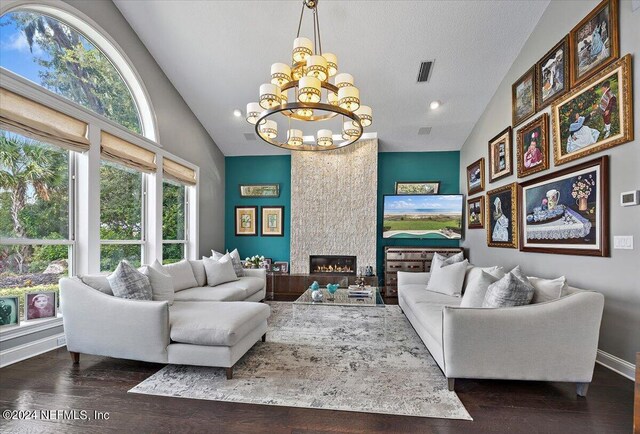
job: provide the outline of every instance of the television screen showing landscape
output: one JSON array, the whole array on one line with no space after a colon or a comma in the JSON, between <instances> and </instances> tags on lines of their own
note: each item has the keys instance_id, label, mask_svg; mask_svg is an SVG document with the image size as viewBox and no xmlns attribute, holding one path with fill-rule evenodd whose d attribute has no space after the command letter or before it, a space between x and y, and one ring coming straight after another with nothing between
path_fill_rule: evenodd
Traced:
<instances>
[{"instance_id":1,"label":"television screen showing landscape","mask_svg":"<svg viewBox=\"0 0 640 434\"><path fill-rule=\"evenodd\" d=\"M389 195L384 198L383 238L411 239L461 239L462 227L463 195Z\"/></svg>"}]
</instances>

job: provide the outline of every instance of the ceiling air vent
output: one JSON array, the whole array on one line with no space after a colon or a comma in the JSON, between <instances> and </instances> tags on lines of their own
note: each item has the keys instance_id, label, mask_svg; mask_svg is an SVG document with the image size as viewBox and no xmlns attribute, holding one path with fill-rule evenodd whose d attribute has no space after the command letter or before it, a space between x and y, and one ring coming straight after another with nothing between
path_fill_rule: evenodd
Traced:
<instances>
[{"instance_id":1,"label":"ceiling air vent","mask_svg":"<svg viewBox=\"0 0 640 434\"><path fill-rule=\"evenodd\" d=\"M421 127L418 131L418 135L428 135L431 133L432 127Z\"/></svg>"},{"instance_id":2,"label":"ceiling air vent","mask_svg":"<svg viewBox=\"0 0 640 434\"><path fill-rule=\"evenodd\" d=\"M428 82L430 78L433 68L434 61L433 60L431 61L426 61L421 63L418 75L417 82Z\"/></svg>"},{"instance_id":3,"label":"ceiling air vent","mask_svg":"<svg viewBox=\"0 0 640 434\"><path fill-rule=\"evenodd\" d=\"M247 141L256 141L256 135L253 133L244 133L244 136Z\"/></svg>"}]
</instances>

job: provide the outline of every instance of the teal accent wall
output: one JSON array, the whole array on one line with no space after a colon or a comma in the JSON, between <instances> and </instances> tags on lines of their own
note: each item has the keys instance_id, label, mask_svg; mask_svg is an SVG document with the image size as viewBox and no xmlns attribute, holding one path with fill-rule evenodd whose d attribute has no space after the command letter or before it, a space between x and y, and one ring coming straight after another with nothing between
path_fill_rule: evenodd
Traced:
<instances>
[{"instance_id":1,"label":"teal accent wall","mask_svg":"<svg viewBox=\"0 0 640 434\"><path fill-rule=\"evenodd\" d=\"M275 261L289 261L290 253L291 169L291 159L289 155L276 156L225 157L225 248L229 250L238 248L241 258L258 254L271 258ZM258 232L258 236L235 236L235 206L258 206L258 217L260 221L260 207L278 205L284 206L284 237L262 237ZM280 198L240 198L239 184L251 184L254 183L280 183ZM207 223L200 221L201 226Z\"/></svg>"},{"instance_id":2,"label":"teal accent wall","mask_svg":"<svg viewBox=\"0 0 640 434\"><path fill-rule=\"evenodd\" d=\"M377 274L381 276L383 271L384 246L420 246L459 247L459 241L455 240L390 239L382 239L383 208L383 197L387 194L395 194L395 182L400 181L440 181L439 194L459 194L460 158L460 151L448 151L446 152L380 152L378 158L378 197L377 230Z\"/></svg>"},{"instance_id":3,"label":"teal accent wall","mask_svg":"<svg viewBox=\"0 0 640 434\"><path fill-rule=\"evenodd\" d=\"M230 250L237 247L242 258L256 254L260 254L275 260L290 261L291 173L291 157L287 156L278 156L225 157L225 247ZM380 152L378 158L378 168L377 257L377 273L381 276L385 245L425 246L439 246L456 247L460 245L458 240L382 239L383 195L395 193L395 182L400 181L440 181L440 194L459 194L460 159L458 151L443 152ZM285 209L285 237L235 236L234 217L236 205L283 205ZM281 193L279 198L270 199L256 198L240 198L238 185L251 183L280 183ZM363 266L372 264L358 264Z\"/></svg>"}]
</instances>

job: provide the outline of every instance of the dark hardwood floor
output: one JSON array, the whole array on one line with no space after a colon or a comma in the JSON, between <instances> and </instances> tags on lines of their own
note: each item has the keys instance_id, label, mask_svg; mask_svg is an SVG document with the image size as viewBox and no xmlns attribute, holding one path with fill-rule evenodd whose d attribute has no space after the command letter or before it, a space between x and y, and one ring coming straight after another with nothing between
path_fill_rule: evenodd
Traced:
<instances>
[{"instance_id":1,"label":"dark hardwood floor","mask_svg":"<svg viewBox=\"0 0 640 434\"><path fill-rule=\"evenodd\" d=\"M88 410L91 417L94 411L109 412L109 420L0 421L0 432L31 432L86 433L111 431L145 433L176 432L264 433L395 432L426 433L632 433L634 383L598 365L586 399L576 397L574 384L531 382L459 380L456 385L458 395L475 421L448 420L242 404L129 394L128 390L160 369L162 365L93 356L82 355L79 365L73 366L69 355L64 348L0 369L0 410Z\"/></svg>"}]
</instances>

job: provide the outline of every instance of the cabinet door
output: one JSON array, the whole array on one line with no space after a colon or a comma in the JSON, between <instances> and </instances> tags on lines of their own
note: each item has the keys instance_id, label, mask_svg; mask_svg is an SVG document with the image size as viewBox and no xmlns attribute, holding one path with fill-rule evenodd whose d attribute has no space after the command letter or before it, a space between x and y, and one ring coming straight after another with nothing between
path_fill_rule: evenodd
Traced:
<instances>
[{"instance_id":1,"label":"cabinet door","mask_svg":"<svg viewBox=\"0 0 640 434\"><path fill-rule=\"evenodd\" d=\"M411 272L420 272L424 271L424 262L420 261L407 261L402 263L402 271Z\"/></svg>"}]
</instances>

